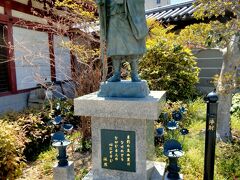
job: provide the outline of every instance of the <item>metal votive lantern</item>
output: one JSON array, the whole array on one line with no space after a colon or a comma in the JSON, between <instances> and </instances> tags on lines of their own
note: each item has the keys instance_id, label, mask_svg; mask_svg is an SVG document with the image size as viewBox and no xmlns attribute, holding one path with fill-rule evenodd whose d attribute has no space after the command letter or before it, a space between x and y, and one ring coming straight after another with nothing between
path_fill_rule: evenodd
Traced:
<instances>
[{"instance_id":1,"label":"metal votive lantern","mask_svg":"<svg viewBox=\"0 0 240 180\"><path fill-rule=\"evenodd\" d=\"M180 168L178 165L178 158L184 155L184 152L182 150L182 146L177 140L171 139L164 143L164 155L168 157L169 161L169 163L167 167L168 173L167 178L174 180L176 180L180 179L180 174L179 176Z\"/></svg>"},{"instance_id":2,"label":"metal votive lantern","mask_svg":"<svg viewBox=\"0 0 240 180\"><path fill-rule=\"evenodd\" d=\"M57 159L59 160L58 162L58 166L60 167L67 166L68 164L68 157L66 153L66 149L67 147L71 142L65 139L64 133L60 131L58 132L57 132L53 135L52 139L53 141L52 146L56 147L57 148L59 153Z\"/></svg>"}]
</instances>

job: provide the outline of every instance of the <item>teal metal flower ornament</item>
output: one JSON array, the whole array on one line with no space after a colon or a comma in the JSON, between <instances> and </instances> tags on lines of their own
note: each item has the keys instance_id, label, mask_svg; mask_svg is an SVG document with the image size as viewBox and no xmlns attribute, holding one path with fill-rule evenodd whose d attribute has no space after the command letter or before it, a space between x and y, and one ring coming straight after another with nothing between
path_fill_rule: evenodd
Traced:
<instances>
[{"instance_id":1,"label":"teal metal flower ornament","mask_svg":"<svg viewBox=\"0 0 240 180\"><path fill-rule=\"evenodd\" d=\"M54 133L52 137L52 141L55 142L60 141L64 141L65 140L65 136L63 132L59 131L55 133Z\"/></svg>"},{"instance_id":2,"label":"teal metal flower ornament","mask_svg":"<svg viewBox=\"0 0 240 180\"><path fill-rule=\"evenodd\" d=\"M174 120L172 120L167 123L167 128L170 130L176 130L178 127L178 125L176 121Z\"/></svg>"},{"instance_id":3,"label":"teal metal flower ornament","mask_svg":"<svg viewBox=\"0 0 240 180\"><path fill-rule=\"evenodd\" d=\"M183 135L187 135L189 132L189 130L185 128L182 128L180 131L181 134Z\"/></svg>"},{"instance_id":4,"label":"teal metal flower ornament","mask_svg":"<svg viewBox=\"0 0 240 180\"><path fill-rule=\"evenodd\" d=\"M174 139L171 139L167 141L164 144L164 155L168 157L175 157L179 158L180 157L184 154L182 150L182 145L178 141Z\"/></svg>"},{"instance_id":5,"label":"teal metal flower ornament","mask_svg":"<svg viewBox=\"0 0 240 180\"><path fill-rule=\"evenodd\" d=\"M57 115L59 116L56 116L52 122L54 125L58 125L62 123L63 119L61 116L62 115Z\"/></svg>"},{"instance_id":6,"label":"teal metal flower ornament","mask_svg":"<svg viewBox=\"0 0 240 180\"><path fill-rule=\"evenodd\" d=\"M71 124L63 124L62 129L63 127L64 131L68 131L68 132L72 130L73 129L73 125Z\"/></svg>"},{"instance_id":7,"label":"teal metal flower ornament","mask_svg":"<svg viewBox=\"0 0 240 180\"><path fill-rule=\"evenodd\" d=\"M182 114L186 112L186 111L185 107L180 107L179 110Z\"/></svg>"},{"instance_id":8,"label":"teal metal flower ornament","mask_svg":"<svg viewBox=\"0 0 240 180\"><path fill-rule=\"evenodd\" d=\"M179 111L173 111L172 113L172 117L175 121L179 121L182 120L183 117L181 112Z\"/></svg>"},{"instance_id":9,"label":"teal metal flower ornament","mask_svg":"<svg viewBox=\"0 0 240 180\"><path fill-rule=\"evenodd\" d=\"M167 167L168 175L167 173L167 178L170 179L180 179L180 174L179 176L180 168L178 165L178 158L184 155L184 152L182 150L182 146L178 141L174 139L170 139L164 143L164 155L168 157L169 161L169 163Z\"/></svg>"},{"instance_id":10,"label":"teal metal flower ornament","mask_svg":"<svg viewBox=\"0 0 240 180\"><path fill-rule=\"evenodd\" d=\"M64 123L65 119L66 121L66 116L62 115L61 114L62 110L66 111L64 110L66 109L62 109L60 103L57 103L56 107L54 110L53 116L54 114L55 116L52 121L52 122L56 127L56 131L53 135L52 133L52 146L58 149L58 157L57 155L58 162L58 166L60 167L67 166L68 164L68 158L66 150L67 146L72 143L71 142L65 138L64 130L66 132L71 132L72 128L73 130L73 125L71 124Z\"/></svg>"},{"instance_id":11,"label":"teal metal flower ornament","mask_svg":"<svg viewBox=\"0 0 240 180\"><path fill-rule=\"evenodd\" d=\"M57 104L54 110L54 115L57 116L61 114L61 107L60 103L57 103Z\"/></svg>"},{"instance_id":12,"label":"teal metal flower ornament","mask_svg":"<svg viewBox=\"0 0 240 180\"><path fill-rule=\"evenodd\" d=\"M163 136L164 132L164 128L158 128L156 129L157 137L159 137Z\"/></svg>"}]
</instances>

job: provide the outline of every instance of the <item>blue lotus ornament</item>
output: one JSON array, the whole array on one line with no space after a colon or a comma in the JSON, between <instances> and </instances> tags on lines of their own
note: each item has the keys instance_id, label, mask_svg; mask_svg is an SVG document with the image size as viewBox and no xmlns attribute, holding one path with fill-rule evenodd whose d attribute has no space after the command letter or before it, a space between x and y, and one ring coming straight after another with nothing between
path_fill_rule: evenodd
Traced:
<instances>
[{"instance_id":1,"label":"blue lotus ornament","mask_svg":"<svg viewBox=\"0 0 240 180\"><path fill-rule=\"evenodd\" d=\"M57 105L55 109L58 110L62 109L61 108L60 103L57 103Z\"/></svg>"},{"instance_id":2,"label":"blue lotus ornament","mask_svg":"<svg viewBox=\"0 0 240 180\"><path fill-rule=\"evenodd\" d=\"M71 131L73 129L73 125L71 124L65 124L62 126L65 131Z\"/></svg>"},{"instance_id":3,"label":"blue lotus ornament","mask_svg":"<svg viewBox=\"0 0 240 180\"><path fill-rule=\"evenodd\" d=\"M172 120L167 123L167 128L170 130L174 130L178 128L178 125L176 121L174 120Z\"/></svg>"},{"instance_id":4,"label":"blue lotus ornament","mask_svg":"<svg viewBox=\"0 0 240 180\"><path fill-rule=\"evenodd\" d=\"M62 122L63 118L59 115L55 117L53 121L54 126L55 125L58 125Z\"/></svg>"},{"instance_id":5,"label":"blue lotus ornament","mask_svg":"<svg viewBox=\"0 0 240 180\"><path fill-rule=\"evenodd\" d=\"M159 137L163 136L164 132L164 128L158 128L156 129L157 137Z\"/></svg>"},{"instance_id":6,"label":"blue lotus ornament","mask_svg":"<svg viewBox=\"0 0 240 180\"><path fill-rule=\"evenodd\" d=\"M52 141L55 142L61 141L60 142L65 140L65 137L63 132L61 131L57 131L59 132L54 133L52 137Z\"/></svg>"},{"instance_id":7,"label":"blue lotus ornament","mask_svg":"<svg viewBox=\"0 0 240 180\"><path fill-rule=\"evenodd\" d=\"M169 140L164 143L164 155L171 158L172 157L178 157L176 158L183 156L184 152L182 150L182 145L178 141L174 139L171 139Z\"/></svg>"},{"instance_id":8,"label":"blue lotus ornament","mask_svg":"<svg viewBox=\"0 0 240 180\"><path fill-rule=\"evenodd\" d=\"M60 131L59 131L55 133L54 134L52 138L52 142L53 140L52 146L58 149L58 158L57 156L58 161L58 165L59 167L63 167L68 165L68 158L66 150L67 147L71 142L65 139L64 133Z\"/></svg>"},{"instance_id":9,"label":"blue lotus ornament","mask_svg":"<svg viewBox=\"0 0 240 180\"><path fill-rule=\"evenodd\" d=\"M179 107L179 111L182 113L186 112L186 111L185 107L181 107L180 109Z\"/></svg>"},{"instance_id":10,"label":"blue lotus ornament","mask_svg":"<svg viewBox=\"0 0 240 180\"><path fill-rule=\"evenodd\" d=\"M178 158L184 155L184 152L182 150L182 146L178 141L174 139L170 139L164 143L164 155L168 157L169 161L168 165L166 169L167 169L167 178L169 179L176 180L180 179L180 175L179 174L180 170L180 166L178 164Z\"/></svg>"},{"instance_id":11,"label":"blue lotus ornament","mask_svg":"<svg viewBox=\"0 0 240 180\"><path fill-rule=\"evenodd\" d=\"M183 135L187 135L189 132L189 130L185 128L182 128L180 131L181 134Z\"/></svg>"},{"instance_id":12,"label":"blue lotus ornament","mask_svg":"<svg viewBox=\"0 0 240 180\"><path fill-rule=\"evenodd\" d=\"M172 117L175 121L179 121L182 120L182 113L179 111L173 111L172 113Z\"/></svg>"}]
</instances>

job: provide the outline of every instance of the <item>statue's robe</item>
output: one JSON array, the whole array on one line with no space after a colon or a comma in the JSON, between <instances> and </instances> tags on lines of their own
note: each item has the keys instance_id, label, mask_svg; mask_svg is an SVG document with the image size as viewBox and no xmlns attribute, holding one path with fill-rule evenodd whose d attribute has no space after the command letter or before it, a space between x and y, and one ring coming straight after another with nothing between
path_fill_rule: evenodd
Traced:
<instances>
[{"instance_id":1,"label":"statue's robe","mask_svg":"<svg viewBox=\"0 0 240 180\"><path fill-rule=\"evenodd\" d=\"M106 0L107 14L107 56L117 56L121 55L125 56L132 55L140 55L145 53L146 49L146 44L145 40L148 30L146 23L144 4L144 0Z\"/></svg>"}]
</instances>

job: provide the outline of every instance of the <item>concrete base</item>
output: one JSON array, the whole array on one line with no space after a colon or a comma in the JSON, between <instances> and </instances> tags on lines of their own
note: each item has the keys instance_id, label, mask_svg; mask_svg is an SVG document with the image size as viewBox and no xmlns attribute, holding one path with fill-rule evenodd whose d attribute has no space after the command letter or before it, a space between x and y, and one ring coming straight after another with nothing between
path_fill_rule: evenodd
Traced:
<instances>
[{"instance_id":1,"label":"concrete base","mask_svg":"<svg viewBox=\"0 0 240 180\"><path fill-rule=\"evenodd\" d=\"M108 98L104 97L98 97L97 92L93 93L83 96L74 99L74 114L80 116L84 116L114 118L140 119L157 120L161 112L161 110L164 105L166 98L166 91L151 91L148 97L142 98L120 98L112 97Z\"/></svg>"},{"instance_id":2,"label":"concrete base","mask_svg":"<svg viewBox=\"0 0 240 180\"><path fill-rule=\"evenodd\" d=\"M53 179L56 180L73 180L75 179L74 170L74 163L71 161L69 161L69 165L64 167L60 167L57 165L54 166L53 171Z\"/></svg>"},{"instance_id":3,"label":"concrete base","mask_svg":"<svg viewBox=\"0 0 240 180\"><path fill-rule=\"evenodd\" d=\"M165 179L163 178L164 176L166 163L160 162L154 162L154 167L153 165L151 176L149 176L150 178L150 180L161 180Z\"/></svg>"},{"instance_id":4,"label":"concrete base","mask_svg":"<svg viewBox=\"0 0 240 180\"><path fill-rule=\"evenodd\" d=\"M94 178L98 179L99 177L103 176L102 179L106 179L110 175L116 179L118 177L122 180L146 180L147 178L146 170L147 164L147 160L153 160L155 155L154 150L154 130L153 132L154 125L154 121L152 120L135 119L117 118L108 118L92 117L91 125L92 135L92 159L93 163L92 167L94 174ZM136 172L131 172L116 170L106 169L102 167L101 152L102 147L101 146L101 129L117 130L128 131L134 131L136 135L136 142L135 146L136 146L135 152L136 156Z\"/></svg>"},{"instance_id":5,"label":"concrete base","mask_svg":"<svg viewBox=\"0 0 240 180\"><path fill-rule=\"evenodd\" d=\"M157 120L160 114L163 105L165 101L165 91L152 91L146 98L108 98L98 97L96 93L90 94L74 99L74 108L75 115L86 116L91 116L92 144L92 170L86 178L90 179L99 180L145 180L150 179L154 171L156 177L162 176L162 172L158 173L160 168L152 168L155 167L154 163L148 162L154 160L154 120ZM133 164L135 169L128 172L127 165L122 164L123 168L107 168L103 167L102 158L103 158L102 151L108 153L107 149L103 150L102 142L106 141L107 137L103 140L101 134L102 130L118 131L133 132L134 134L134 150L132 149L134 160L130 163ZM109 161L105 160L109 163Z\"/></svg>"},{"instance_id":6,"label":"concrete base","mask_svg":"<svg viewBox=\"0 0 240 180\"><path fill-rule=\"evenodd\" d=\"M11 95L3 96L0 97L0 114L5 112L12 111L21 111L25 108L27 107L27 102L29 94L28 91L27 93L23 93Z\"/></svg>"},{"instance_id":7,"label":"concrete base","mask_svg":"<svg viewBox=\"0 0 240 180\"><path fill-rule=\"evenodd\" d=\"M123 80L124 81L116 82L102 82L98 94L99 97L112 97L131 98L143 98L149 95L150 91L147 83L145 80L143 80L139 82L134 82Z\"/></svg>"},{"instance_id":8,"label":"concrete base","mask_svg":"<svg viewBox=\"0 0 240 180\"><path fill-rule=\"evenodd\" d=\"M166 164L162 162L158 162L148 161L147 164L146 174L148 175L147 178L147 180L163 180L165 168ZM111 176L107 177L106 176L102 177L97 177L93 175L93 171L92 170L82 179L85 180L124 180L124 178Z\"/></svg>"}]
</instances>

